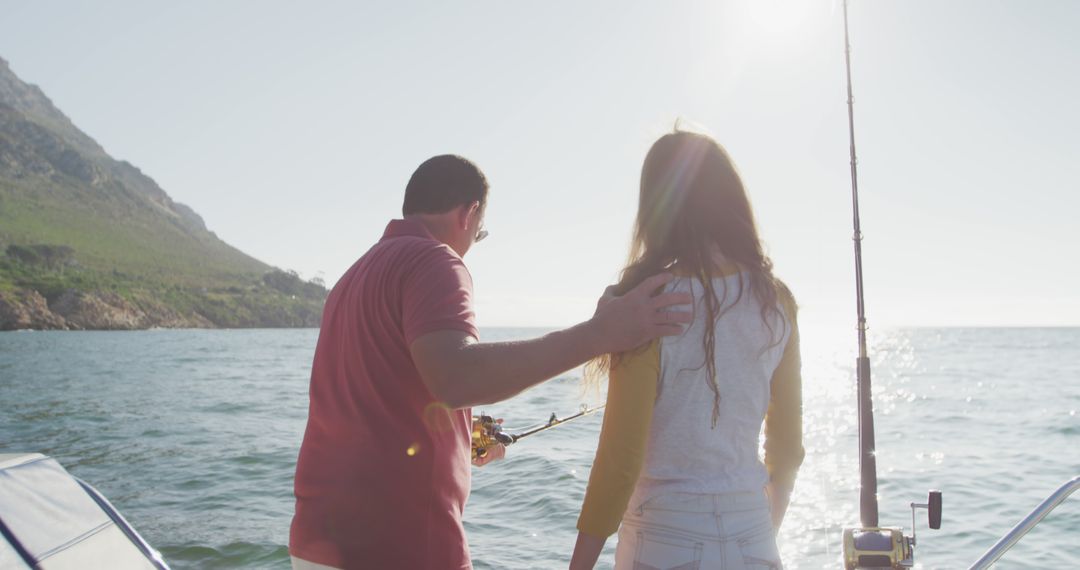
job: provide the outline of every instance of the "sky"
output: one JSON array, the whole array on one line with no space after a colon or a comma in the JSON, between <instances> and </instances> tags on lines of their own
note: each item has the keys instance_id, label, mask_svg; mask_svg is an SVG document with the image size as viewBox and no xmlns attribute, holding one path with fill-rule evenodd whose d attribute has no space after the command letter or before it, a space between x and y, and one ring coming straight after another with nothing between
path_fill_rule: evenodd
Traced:
<instances>
[{"instance_id":1,"label":"sky","mask_svg":"<svg viewBox=\"0 0 1080 570\"><path fill-rule=\"evenodd\" d=\"M173 198L194 208L219 237L262 261L332 283L380 237L387 221L399 216L405 183L417 165L434 154L457 153L477 162L493 185L485 222L492 235L468 253L480 326L563 326L584 320L626 261L642 160L652 142L680 121L711 134L728 149L743 175L768 252L801 305L801 321L854 329L856 316L842 10L838 0L564 1L463 0L458 2L92 1L0 0L0 54L23 80L40 86L61 110L117 159L129 160L157 181ZM850 17L867 317L871 326L1080 326L1080 183L1080 34L1080 1L851 0Z\"/></svg>"}]
</instances>

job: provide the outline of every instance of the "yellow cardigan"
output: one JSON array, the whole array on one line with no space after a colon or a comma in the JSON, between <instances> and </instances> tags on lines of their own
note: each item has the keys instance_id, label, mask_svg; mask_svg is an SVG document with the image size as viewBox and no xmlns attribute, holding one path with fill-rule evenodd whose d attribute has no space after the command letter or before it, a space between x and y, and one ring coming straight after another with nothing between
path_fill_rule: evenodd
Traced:
<instances>
[{"instance_id":1,"label":"yellow cardigan","mask_svg":"<svg viewBox=\"0 0 1080 570\"><path fill-rule=\"evenodd\" d=\"M643 464L660 374L660 341L654 341L640 349L624 354L618 365L610 373L606 407L598 446L577 528L587 535L606 537L616 532L634 489ZM780 362L772 377L770 402L765 419L765 464L771 481L779 485L792 486L804 454L802 443L802 407L799 338L794 303L784 302L793 329Z\"/></svg>"}]
</instances>

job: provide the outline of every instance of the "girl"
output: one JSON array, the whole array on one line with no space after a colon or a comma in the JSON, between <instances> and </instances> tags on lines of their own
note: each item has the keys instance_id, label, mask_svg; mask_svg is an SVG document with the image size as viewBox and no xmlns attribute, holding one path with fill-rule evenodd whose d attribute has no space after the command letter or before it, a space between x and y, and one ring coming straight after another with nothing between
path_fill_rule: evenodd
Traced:
<instances>
[{"instance_id":1,"label":"girl","mask_svg":"<svg viewBox=\"0 0 1080 570\"><path fill-rule=\"evenodd\" d=\"M795 303L788 289L772 274L772 263L764 253L741 179L726 151L707 135L678 131L661 137L650 149L642 169L639 206L629 262L616 288L618 294L629 290L647 276L667 269L679 277L665 288L693 294L695 319L682 336L668 337L627 353L608 355L590 363L586 378L609 373L609 388L601 435L578 525L579 533L570 569L592 569L608 536L619 530L615 561L616 569L783 568L775 541L802 457L800 357ZM765 424L764 462L759 457L759 433Z\"/></svg>"}]
</instances>

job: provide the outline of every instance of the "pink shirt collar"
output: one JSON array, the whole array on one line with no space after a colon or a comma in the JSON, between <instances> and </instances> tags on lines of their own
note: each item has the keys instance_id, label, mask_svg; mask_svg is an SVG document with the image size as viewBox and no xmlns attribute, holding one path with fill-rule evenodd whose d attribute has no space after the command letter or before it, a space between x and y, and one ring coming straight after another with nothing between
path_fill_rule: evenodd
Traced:
<instances>
[{"instance_id":1,"label":"pink shirt collar","mask_svg":"<svg viewBox=\"0 0 1080 570\"><path fill-rule=\"evenodd\" d=\"M434 240L435 238L421 222L415 220L403 219L394 219L389 222L383 234L382 239L394 237L415 236Z\"/></svg>"}]
</instances>

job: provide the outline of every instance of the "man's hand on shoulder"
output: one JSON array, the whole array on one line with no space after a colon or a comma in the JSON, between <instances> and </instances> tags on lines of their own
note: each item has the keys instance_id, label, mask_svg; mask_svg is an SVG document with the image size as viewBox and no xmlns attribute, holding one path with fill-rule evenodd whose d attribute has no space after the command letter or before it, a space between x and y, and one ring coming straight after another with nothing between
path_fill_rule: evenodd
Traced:
<instances>
[{"instance_id":1,"label":"man's hand on shoulder","mask_svg":"<svg viewBox=\"0 0 1080 570\"><path fill-rule=\"evenodd\" d=\"M499 401L513 396L543 380L579 365L600 354L628 351L659 337L682 334L684 323L692 322L692 312L669 310L673 306L691 304L691 294L671 292L652 294L675 277L666 273L650 277L620 298L608 292L601 299L591 320L565 330L553 332L533 340L480 344L470 333L454 330L442 330L420 335L409 346L412 358L423 382L435 399L455 409Z\"/></svg>"},{"instance_id":2,"label":"man's hand on shoulder","mask_svg":"<svg viewBox=\"0 0 1080 570\"><path fill-rule=\"evenodd\" d=\"M663 336L681 335L683 329L682 325L692 321L693 315L690 311L666 310L674 306L692 304L692 296L688 293L670 292L653 295L654 291L662 287L675 278L670 273L662 273L648 278L621 297L614 296L612 287L608 288L598 302L596 311L590 323L596 334L600 354L626 351Z\"/></svg>"}]
</instances>

